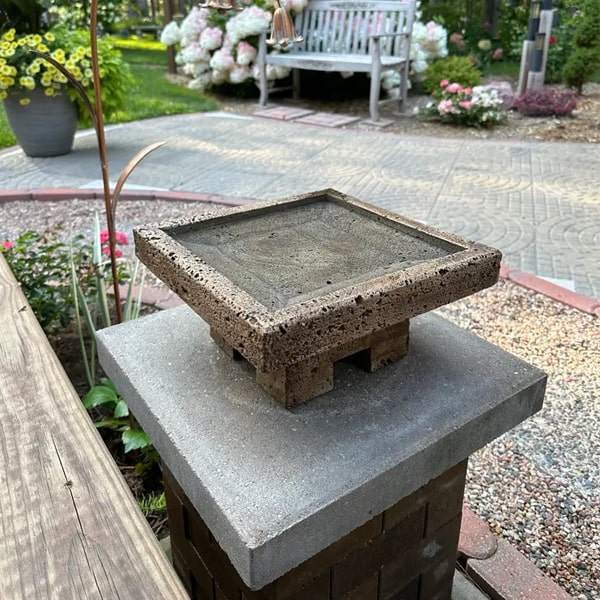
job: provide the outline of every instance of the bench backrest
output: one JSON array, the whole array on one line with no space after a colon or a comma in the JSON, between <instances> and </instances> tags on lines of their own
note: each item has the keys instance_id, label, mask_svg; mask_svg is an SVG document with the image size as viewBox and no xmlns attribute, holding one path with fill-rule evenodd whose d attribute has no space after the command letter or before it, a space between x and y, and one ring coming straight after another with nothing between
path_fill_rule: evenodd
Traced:
<instances>
[{"instance_id":1,"label":"bench backrest","mask_svg":"<svg viewBox=\"0 0 600 600\"><path fill-rule=\"evenodd\" d=\"M298 16L295 24L297 33L304 37L304 42L294 45L294 51L349 54L370 54L369 36L402 33L404 36L382 38L380 44L382 54L397 56L408 56L410 37L414 20L415 0L359 1L329 0L312 0Z\"/></svg>"}]
</instances>

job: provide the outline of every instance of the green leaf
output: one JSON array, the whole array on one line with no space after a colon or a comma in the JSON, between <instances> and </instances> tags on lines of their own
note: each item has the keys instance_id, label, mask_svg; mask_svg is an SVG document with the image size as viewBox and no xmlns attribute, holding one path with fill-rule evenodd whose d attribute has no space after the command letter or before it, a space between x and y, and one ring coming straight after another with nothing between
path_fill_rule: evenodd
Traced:
<instances>
[{"instance_id":1,"label":"green leaf","mask_svg":"<svg viewBox=\"0 0 600 600\"><path fill-rule=\"evenodd\" d=\"M122 439L124 446L125 454L132 450L145 448L151 445L151 441L145 432L140 429L129 429L122 432Z\"/></svg>"},{"instance_id":2,"label":"green leaf","mask_svg":"<svg viewBox=\"0 0 600 600\"><path fill-rule=\"evenodd\" d=\"M118 392L115 385L114 384L109 378L103 377L100 380L101 384L106 387L112 389L118 396Z\"/></svg>"},{"instance_id":3,"label":"green leaf","mask_svg":"<svg viewBox=\"0 0 600 600\"><path fill-rule=\"evenodd\" d=\"M114 411L114 417L116 418L120 418L129 416L129 410L126 402L122 399L120 399L117 404Z\"/></svg>"},{"instance_id":4,"label":"green leaf","mask_svg":"<svg viewBox=\"0 0 600 600\"><path fill-rule=\"evenodd\" d=\"M119 397L115 391L105 386L95 386L86 394L83 400L83 403L86 409L109 403L113 403L117 404L119 401Z\"/></svg>"}]
</instances>

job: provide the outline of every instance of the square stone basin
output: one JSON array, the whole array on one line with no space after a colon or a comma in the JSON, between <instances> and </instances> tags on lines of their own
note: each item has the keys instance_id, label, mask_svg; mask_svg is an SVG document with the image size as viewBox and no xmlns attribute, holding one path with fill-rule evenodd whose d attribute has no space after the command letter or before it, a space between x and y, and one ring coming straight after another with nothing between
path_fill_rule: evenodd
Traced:
<instances>
[{"instance_id":1,"label":"square stone basin","mask_svg":"<svg viewBox=\"0 0 600 600\"><path fill-rule=\"evenodd\" d=\"M257 382L288 408L333 388L333 362L351 356L369 371L403 357L408 349L408 319L492 285L498 280L501 252L416 222L330 189L270 202L229 209L164 224L143 226L134 231L137 256L209 324L213 338L234 358L243 357L257 369Z\"/></svg>"}]
</instances>

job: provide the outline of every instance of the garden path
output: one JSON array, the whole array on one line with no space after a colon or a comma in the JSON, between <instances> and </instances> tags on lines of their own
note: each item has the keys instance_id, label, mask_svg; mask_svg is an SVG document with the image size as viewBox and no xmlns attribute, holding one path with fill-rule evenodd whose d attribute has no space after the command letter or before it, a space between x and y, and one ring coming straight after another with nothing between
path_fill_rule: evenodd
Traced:
<instances>
[{"instance_id":1,"label":"garden path","mask_svg":"<svg viewBox=\"0 0 600 600\"><path fill-rule=\"evenodd\" d=\"M600 235L600 161L597 144L562 143L464 138L454 139L392 134L353 127L330 128L303 123L221 113L207 113L167 117L107 127L111 175L114 180L133 155L146 145L163 139L168 143L148 157L131 176L130 184L139 188L199 192L244 198L269 199L330 187L397 212L501 249L508 266L551 280L587 296L600 299L600 269L597 258ZM0 152L0 190L101 187L95 137L91 132L79 133L72 154L48 159L29 159L17 147Z\"/></svg>"}]
</instances>

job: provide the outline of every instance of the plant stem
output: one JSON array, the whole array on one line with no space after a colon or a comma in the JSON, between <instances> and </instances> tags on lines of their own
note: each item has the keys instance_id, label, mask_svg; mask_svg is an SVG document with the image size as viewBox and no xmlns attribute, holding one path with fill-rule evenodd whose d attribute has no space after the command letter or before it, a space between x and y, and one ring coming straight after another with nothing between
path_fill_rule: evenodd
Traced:
<instances>
[{"instance_id":1,"label":"plant stem","mask_svg":"<svg viewBox=\"0 0 600 600\"><path fill-rule=\"evenodd\" d=\"M116 259L116 244L115 225L111 197L106 142L104 132L104 125L101 95L97 39L97 16L98 0L92 0L91 9L90 36L92 56L95 107L96 117L96 130L101 166L104 193L105 209L109 239L110 256L117 324L122 322L121 302Z\"/></svg>"}]
</instances>

